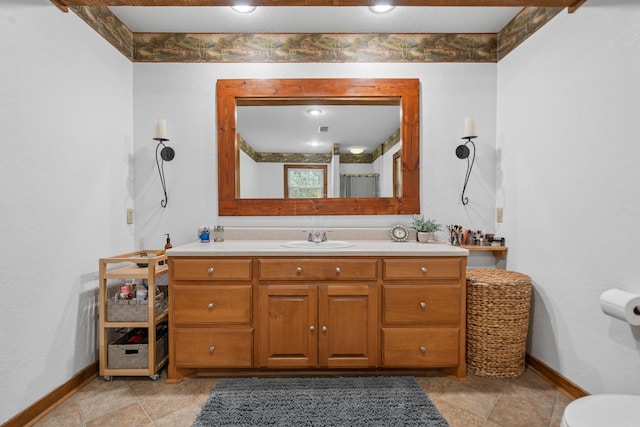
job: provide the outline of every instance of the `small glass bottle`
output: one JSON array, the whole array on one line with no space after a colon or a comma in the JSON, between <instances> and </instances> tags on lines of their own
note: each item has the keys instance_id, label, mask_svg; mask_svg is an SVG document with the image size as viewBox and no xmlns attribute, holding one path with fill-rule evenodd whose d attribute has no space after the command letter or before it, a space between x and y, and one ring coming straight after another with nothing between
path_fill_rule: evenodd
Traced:
<instances>
[{"instance_id":1,"label":"small glass bottle","mask_svg":"<svg viewBox=\"0 0 640 427\"><path fill-rule=\"evenodd\" d=\"M213 241L216 242L223 242L224 240L224 227L219 225L213 227Z\"/></svg>"}]
</instances>

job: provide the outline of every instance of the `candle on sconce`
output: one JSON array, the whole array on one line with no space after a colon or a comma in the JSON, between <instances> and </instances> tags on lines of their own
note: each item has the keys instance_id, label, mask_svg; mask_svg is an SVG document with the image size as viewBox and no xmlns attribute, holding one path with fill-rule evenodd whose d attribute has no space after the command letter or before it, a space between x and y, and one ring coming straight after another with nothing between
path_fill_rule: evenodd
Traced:
<instances>
[{"instance_id":1,"label":"candle on sconce","mask_svg":"<svg viewBox=\"0 0 640 427\"><path fill-rule=\"evenodd\" d=\"M156 122L155 131L155 138L162 139L167 139L167 127L166 120L162 119L158 119Z\"/></svg>"},{"instance_id":2,"label":"candle on sconce","mask_svg":"<svg viewBox=\"0 0 640 427\"><path fill-rule=\"evenodd\" d=\"M467 117L464 122L465 130L464 137L477 136L476 134L475 123L475 119L471 117Z\"/></svg>"}]
</instances>

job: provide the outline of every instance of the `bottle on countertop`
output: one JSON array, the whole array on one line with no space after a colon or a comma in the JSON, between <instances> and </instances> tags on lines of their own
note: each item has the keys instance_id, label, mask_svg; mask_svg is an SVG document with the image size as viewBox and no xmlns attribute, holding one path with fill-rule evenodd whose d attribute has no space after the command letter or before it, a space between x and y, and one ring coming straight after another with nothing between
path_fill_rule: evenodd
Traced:
<instances>
[{"instance_id":1,"label":"bottle on countertop","mask_svg":"<svg viewBox=\"0 0 640 427\"><path fill-rule=\"evenodd\" d=\"M166 242L165 247L164 245L165 250L172 248L172 245L170 241L170 237L169 234L164 234L168 237L166 237Z\"/></svg>"}]
</instances>

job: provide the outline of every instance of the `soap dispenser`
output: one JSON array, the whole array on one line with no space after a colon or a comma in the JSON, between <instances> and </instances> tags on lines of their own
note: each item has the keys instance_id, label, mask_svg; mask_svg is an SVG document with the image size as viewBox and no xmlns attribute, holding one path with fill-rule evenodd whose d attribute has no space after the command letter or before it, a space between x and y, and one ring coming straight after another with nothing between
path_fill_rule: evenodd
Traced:
<instances>
[{"instance_id":1,"label":"soap dispenser","mask_svg":"<svg viewBox=\"0 0 640 427\"><path fill-rule=\"evenodd\" d=\"M165 250L172 248L172 245L170 241L170 237L169 234L164 234L168 237L166 237L166 242L165 247L164 245Z\"/></svg>"}]
</instances>

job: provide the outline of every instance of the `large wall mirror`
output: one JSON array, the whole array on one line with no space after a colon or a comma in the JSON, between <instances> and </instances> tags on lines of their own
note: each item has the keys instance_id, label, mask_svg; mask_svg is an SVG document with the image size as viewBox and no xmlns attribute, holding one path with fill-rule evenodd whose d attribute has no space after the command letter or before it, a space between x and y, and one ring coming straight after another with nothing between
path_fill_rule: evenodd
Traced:
<instances>
[{"instance_id":1,"label":"large wall mirror","mask_svg":"<svg viewBox=\"0 0 640 427\"><path fill-rule=\"evenodd\" d=\"M282 79L244 80L218 80L217 87L218 136L219 215L224 216L413 214L419 211L419 81L415 79Z\"/></svg>"}]
</instances>

